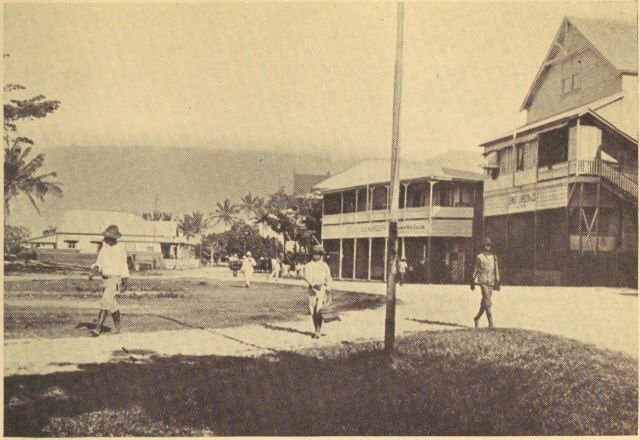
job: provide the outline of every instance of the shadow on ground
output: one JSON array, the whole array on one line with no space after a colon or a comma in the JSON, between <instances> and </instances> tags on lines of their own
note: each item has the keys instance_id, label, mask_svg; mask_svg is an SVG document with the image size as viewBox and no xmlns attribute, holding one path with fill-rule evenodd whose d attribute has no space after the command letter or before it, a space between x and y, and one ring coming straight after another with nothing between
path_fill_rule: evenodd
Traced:
<instances>
[{"instance_id":1,"label":"shadow on ground","mask_svg":"<svg viewBox=\"0 0 640 440\"><path fill-rule=\"evenodd\" d=\"M423 332L397 341L397 355L391 360L384 354L379 343L349 344L297 353L280 352L257 358L206 356L159 357L149 352L140 352L149 362L125 361L138 358L133 352L113 354L122 362L82 365L81 371L4 378L4 436L44 436L186 436L190 435L245 436L408 435L474 435L635 434L637 430L637 360L565 339L519 330L476 331L457 330L442 332Z\"/></svg>"}]
</instances>

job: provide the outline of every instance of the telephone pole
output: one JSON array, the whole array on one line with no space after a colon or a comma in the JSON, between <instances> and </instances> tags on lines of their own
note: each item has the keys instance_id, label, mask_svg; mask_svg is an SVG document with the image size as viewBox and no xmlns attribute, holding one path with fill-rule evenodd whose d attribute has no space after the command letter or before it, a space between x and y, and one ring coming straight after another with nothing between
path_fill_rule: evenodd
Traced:
<instances>
[{"instance_id":1,"label":"telephone pole","mask_svg":"<svg viewBox=\"0 0 640 440\"><path fill-rule=\"evenodd\" d=\"M385 333L384 349L389 355L394 351L395 329L396 284L398 239L398 220L400 157L400 147L399 138L402 80L403 25L404 21L404 3L399 1L397 13L397 38L394 83L393 114L391 169L391 181L389 203L389 227L387 253L387 283L386 306Z\"/></svg>"}]
</instances>

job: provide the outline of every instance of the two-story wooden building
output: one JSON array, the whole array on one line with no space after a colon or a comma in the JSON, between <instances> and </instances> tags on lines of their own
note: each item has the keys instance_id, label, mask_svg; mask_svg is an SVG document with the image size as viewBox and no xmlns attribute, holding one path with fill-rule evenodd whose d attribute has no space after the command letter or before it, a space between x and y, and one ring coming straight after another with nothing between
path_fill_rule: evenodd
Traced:
<instances>
[{"instance_id":1,"label":"two-story wooden building","mask_svg":"<svg viewBox=\"0 0 640 440\"><path fill-rule=\"evenodd\" d=\"M467 163L462 166L441 157L426 163L402 162L400 169L400 185L398 230L400 255L406 257L409 268L408 275L409 282L452 283L466 282L470 279L474 250L474 237L481 228L482 179L481 156L467 152L461 155ZM386 256L387 252L390 164L388 160L369 160L356 165L321 182L316 187L323 195L322 242L329 255L329 263L333 276L341 279L386 280Z\"/></svg>"},{"instance_id":2,"label":"two-story wooden building","mask_svg":"<svg viewBox=\"0 0 640 440\"><path fill-rule=\"evenodd\" d=\"M501 256L503 277L507 283L524 284L628 285L637 286L638 242L638 157L638 72L637 25L633 23L565 17L520 109L527 111L527 124L499 137L483 144L486 170L483 191L485 232L494 241L497 254Z\"/></svg>"}]
</instances>

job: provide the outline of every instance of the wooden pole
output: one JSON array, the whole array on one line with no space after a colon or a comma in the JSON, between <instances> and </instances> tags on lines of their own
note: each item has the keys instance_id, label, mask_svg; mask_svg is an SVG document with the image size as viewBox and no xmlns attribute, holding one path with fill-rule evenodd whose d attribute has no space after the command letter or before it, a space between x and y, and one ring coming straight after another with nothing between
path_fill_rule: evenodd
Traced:
<instances>
[{"instance_id":1,"label":"wooden pole","mask_svg":"<svg viewBox=\"0 0 640 440\"><path fill-rule=\"evenodd\" d=\"M390 354L394 351L395 331L396 275L397 266L398 228L398 205L399 191L400 151L399 138L402 80L402 58L404 14L404 3L399 1L397 12L397 38L394 83L393 116L392 143L391 168L391 190L389 206L389 237L387 249L387 285L385 331L384 350Z\"/></svg>"}]
</instances>

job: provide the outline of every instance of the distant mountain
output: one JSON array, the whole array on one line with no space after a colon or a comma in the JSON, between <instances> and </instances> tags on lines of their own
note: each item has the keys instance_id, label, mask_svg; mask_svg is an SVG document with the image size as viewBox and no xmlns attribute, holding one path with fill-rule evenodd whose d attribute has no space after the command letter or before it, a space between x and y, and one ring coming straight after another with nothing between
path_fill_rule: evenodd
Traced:
<instances>
[{"instance_id":1,"label":"distant mountain","mask_svg":"<svg viewBox=\"0 0 640 440\"><path fill-rule=\"evenodd\" d=\"M289 193L293 192L294 173L313 174L334 174L352 165L358 159L321 155L241 150L213 150L193 148L127 147L59 147L45 150L45 172L56 171L65 193L62 199L48 198L42 206L43 217L39 218L33 209L24 204L25 208L10 217L10 224L22 224L30 227L34 236L40 235L44 229L50 225L54 226L60 221L62 212L73 209L119 210L137 213L150 212L156 209L180 215L197 209L206 213L215 211L216 203L228 199L237 204L241 197L250 192L255 196L265 197L283 187Z\"/></svg>"},{"instance_id":2,"label":"distant mountain","mask_svg":"<svg viewBox=\"0 0 640 440\"><path fill-rule=\"evenodd\" d=\"M341 156L330 156L326 154L302 154L244 150L212 150L200 148L112 147L60 147L44 150L46 157L43 172L56 171L65 193L62 199L48 198L44 204L40 204L43 216L39 217L28 202L20 202L25 209L16 209L9 218L9 224L28 226L34 236L41 235L46 228L58 225L65 211L73 209L111 210L141 213L156 210L170 212L177 216L197 210L207 213L215 211L216 203L228 199L237 204L249 191L255 196L265 197L283 187L289 193L293 192L294 174L335 174L367 158L346 152ZM480 161L480 153L454 150L431 158L429 162L446 163L453 168L464 169L474 168Z\"/></svg>"}]
</instances>

